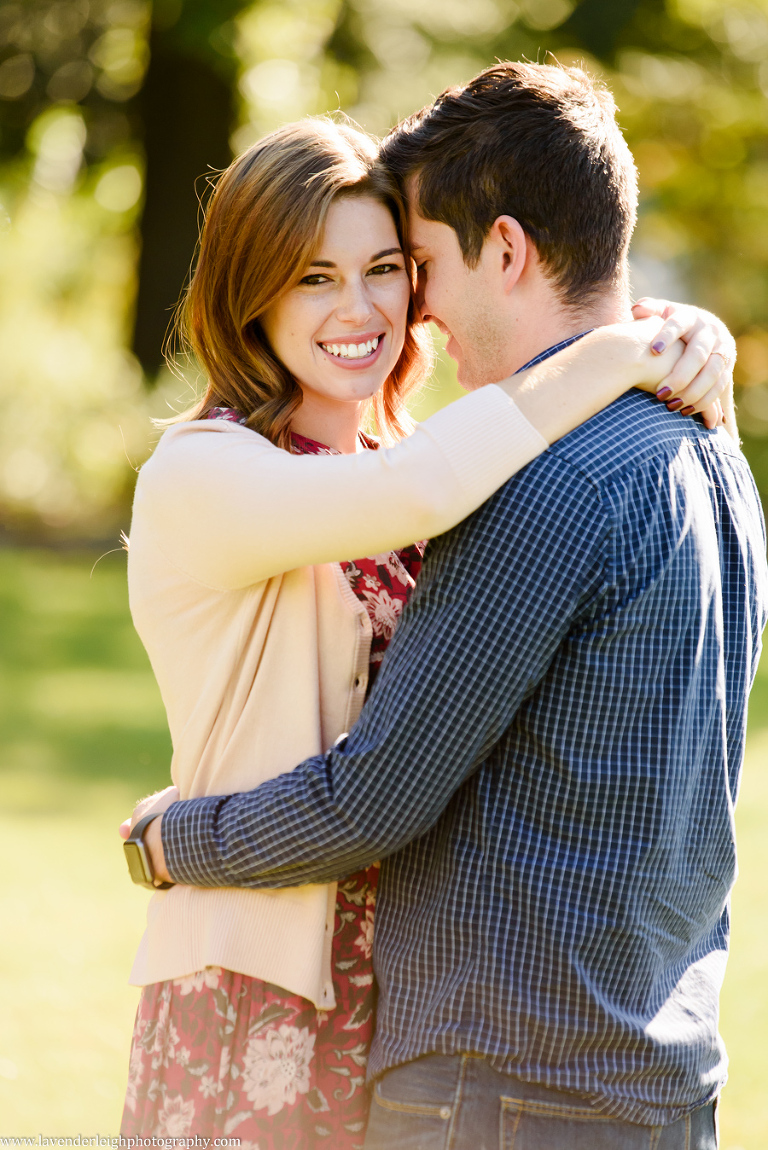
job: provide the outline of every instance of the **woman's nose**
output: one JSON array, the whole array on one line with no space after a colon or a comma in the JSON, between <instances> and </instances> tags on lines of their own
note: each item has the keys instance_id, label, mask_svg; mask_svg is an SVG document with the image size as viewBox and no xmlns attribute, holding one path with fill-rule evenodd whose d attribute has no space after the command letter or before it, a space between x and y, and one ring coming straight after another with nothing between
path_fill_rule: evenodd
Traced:
<instances>
[{"instance_id":1,"label":"woman's nose","mask_svg":"<svg viewBox=\"0 0 768 1150\"><path fill-rule=\"evenodd\" d=\"M367 286L363 280L346 283L337 311L339 319L358 325L364 324L372 316L374 309Z\"/></svg>"}]
</instances>

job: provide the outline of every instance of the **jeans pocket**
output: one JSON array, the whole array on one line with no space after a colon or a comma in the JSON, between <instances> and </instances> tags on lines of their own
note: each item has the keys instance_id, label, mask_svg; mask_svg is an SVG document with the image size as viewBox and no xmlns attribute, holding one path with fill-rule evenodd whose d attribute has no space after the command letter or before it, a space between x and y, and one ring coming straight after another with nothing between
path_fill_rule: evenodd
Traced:
<instances>
[{"instance_id":1,"label":"jeans pocket","mask_svg":"<svg viewBox=\"0 0 768 1150\"><path fill-rule=\"evenodd\" d=\"M374 1088L365 1143L365 1150L445 1150L450 1129L452 1110L450 1105L398 1097L399 1092L387 1087L387 1078L377 1083Z\"/></svg>"},{"instance_id":2,"label":"jeans pocket","mask_svg":"<svg viewBox=\"0 0 768 1150\"><path fill-rule=\"evenodd\" d=\"M625 1123L582 1106L541 1100L502 1097L500 1119L500 1150L649 1150L656 1145L659 1135L659 1128L641 1127Z\"/></svg>"},{"instance_id":3,"label":"jeans pocket","mask_svg":"<svg viewBox=\"0 0 768 1150\"><path fill-rule=\"evenodd\" d=\"M453 1112L462 1078L462 1059L458 1057L433 1055L401 1065L387 1072L374 1086L365 1150L445 1150L451 1133Z\"/></svg>"}]
</instances>

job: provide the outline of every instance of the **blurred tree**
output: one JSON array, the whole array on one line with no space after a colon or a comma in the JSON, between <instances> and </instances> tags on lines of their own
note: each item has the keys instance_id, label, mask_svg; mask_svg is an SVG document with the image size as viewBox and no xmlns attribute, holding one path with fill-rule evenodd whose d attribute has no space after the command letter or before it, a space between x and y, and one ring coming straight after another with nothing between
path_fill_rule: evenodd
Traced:
<instances>
[{"instance_id":1,"label":"blurred tree","mask_svg":"<svg viewBox=\"0 0 768 1150\"><path fill-rule=\"evenodd\" d=\"M13 466L0 464L0 504L59 523L106 508L118 489L121 460L109 457L110 482L99 487L108 454L95 430L86 443L76 424L86 391L99 428L110 404L127 404L138 375L125 347L135 347L148 378L155 378L169 317L187 276L197 236L198 196L205 193L205 174L227 164L230 154L286 120L340 108L375 133L499 57L581 62L611 85L641 176L641 211L632 252L634 290L690 298L722 314L739 338L740 424L765 491L768 487L768 0L203 0L0 0L0 200L14 223L0 239L5 270L0 275L0 335L12 349L1 356L0 398L6 427L21 397L35 395L39 443L12 446ZM69 393L76 376L83 381L80 397ZM117 353L106 372L103 358L110 347ZM58 350L77 343L79 357Z\"/></svg>"},{"instance_id":2,"label":"blurred tree","mask_svg":"<svg viewBox=\"0 0 768 1150\"><path fill-rule=\"evenodd\" d=\"M562 35L574 37L576 42L582 44L584 48L598 58L607 62L613 60L619 40L631 22L643 0L582 0L562 26ZM658 0L654 5L658 12L663 11L663 0Z\"/></svg>"},{"instance_id":3,"label":"blurred tree","mask_svg":"<svg viewBox=\"0 0 768 1150\"><path fill-rule=\"evenodd\" d=\"M238 68L232 19L245 6L242 0L154 0L149 41L149 64L139 100L146 166L145 199L141 225L141 248L133 348L149 378L153 378L161 365L163 344L173 309L188 274L198 234L198 200L204 193L200 177L227 166L231 159L230 140L235 114L233 92Z\"/></svg>"},{"instance_id":4,"label":"blurred tree","mask_svg":"<svg viewBox=\"0 0 768 1150\"><path fill-rule=\"evenodd\" d=\"M134 348L148 376L153 377L161 363L163 338L187 273L197 237L198 177L228 164L231 157L229 141L236 113L233 95L238 69L233 18L247 5L244 0L42 0L0 5L0 160L17 160L25 154L29 129L50 107L79 106L87 129L82 152L86 164L97 163L122 144L144 147L145 180Z\"/></svg>"},{"instance_id":5,"label":"blurred tree","mask_svg":"<svg viewBox=\"0 0 768 1150\"><path fill-rule=\"evenodd\" d=\"M23 156L30 128L43 111L53 106L80 106L88 122L88 134L84 144L86 160L101 160L112 148L131 139L139 129L132 100L141 85L146 64L145 28L148 8L144 0L29 0L19 3L5 1L0 7L0 160L7 162Z\"/></svg>"}]
</instances>

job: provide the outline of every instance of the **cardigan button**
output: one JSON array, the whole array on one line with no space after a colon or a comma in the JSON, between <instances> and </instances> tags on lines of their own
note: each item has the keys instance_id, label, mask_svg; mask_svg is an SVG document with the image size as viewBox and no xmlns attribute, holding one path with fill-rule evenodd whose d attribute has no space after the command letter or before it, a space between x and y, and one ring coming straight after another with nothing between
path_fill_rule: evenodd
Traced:
<instances>
[{"instance_id":1,"label":"cardigan button","mask_svg":"<svg viewBox=\"0 0 768 1150\"><path fill-rule=\"evenodd\" d=\"M446 1120L450 1119L452 1113L451 1108L447 1106L442 1106L439 1112L440 1119Z\"/></svg>"}]
</instances>

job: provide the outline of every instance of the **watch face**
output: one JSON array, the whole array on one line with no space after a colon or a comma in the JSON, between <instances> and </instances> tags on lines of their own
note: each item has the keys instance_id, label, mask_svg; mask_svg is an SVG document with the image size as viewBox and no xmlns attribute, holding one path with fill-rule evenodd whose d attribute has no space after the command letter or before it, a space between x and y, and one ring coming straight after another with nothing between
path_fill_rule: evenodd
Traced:
<instances>
[{"instance_id":1,"label":"watch face","mask_svg":"<svg viewBox=\"0 0 768 1150\"><path fill-rule=\"evenodd\" d=\"M146 854L142 843L126 841L123 845L130 875L133 882L142 885L152 885L152 878L147 863Z\"/></svg>"}]
</instances>

